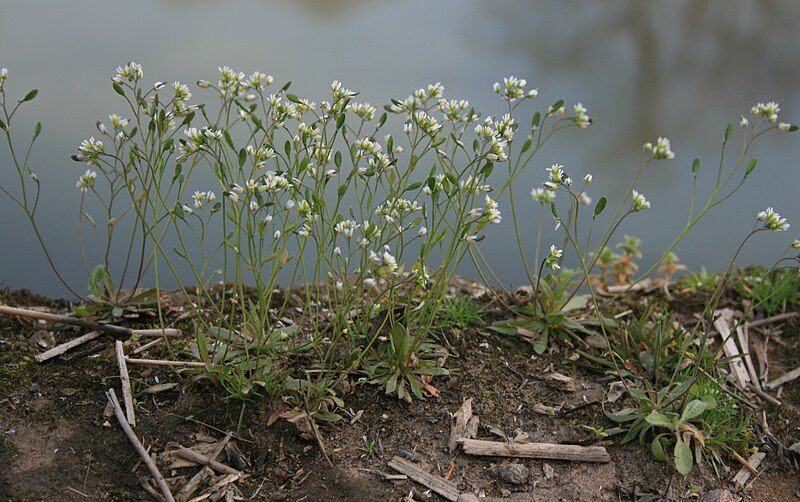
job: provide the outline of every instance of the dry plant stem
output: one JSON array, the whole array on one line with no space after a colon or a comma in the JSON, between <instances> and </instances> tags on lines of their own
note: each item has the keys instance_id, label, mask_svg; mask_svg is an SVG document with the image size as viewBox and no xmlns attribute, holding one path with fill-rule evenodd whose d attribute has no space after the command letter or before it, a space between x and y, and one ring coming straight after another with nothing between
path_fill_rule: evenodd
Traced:
<instances>
[{"instance_id":1,"label":"dry plant stem","mask_svg":"<svg viewBox=\"0 0 800 502\"><path fill-rule=\"evenodd\" d=\"M129 374L128 374L123 345L123 341L117 340L115 344L115 351L119 368L121 385L126 411L127 420L132 427L136 427L135 412Z\"/></svg>"},{"instance_id":2,"label":"dry plant stem","mask_svg":"<svg viewBox=\"0 0 800 502\"><path fill-rule=\"evenodd\" d=\"M395 456L388 463L389 467L405 475L429 489L435 492L444 498L450 501L454 501L458 500L459 494L456 483L446 480L441 477L433 475L423 470L413 463L399 456Z\"/></svg>"},{"instance_id":3,"label":"dry plant stem","mask_svg":"<svg viewBox=\"0 0 800 502\"><path fill-rule=\"evenodd\" d=\"M240 474L239 471L210 458L195 452L182 446L178 449L178 456L187 460L189 460L208 467L221 474Z\"/></svg>"},{"instance_id":4,"label":"dry plant stem","mask_svg":"<svg viewBox=\"0 0 800 502\"><path fill-rule=\"evenodd\" d=\"M139 354L163 342L164 338L158 338L150 342L137 348L132 351L132 354Z\"/></svg>"},{"instance_id":5,"label":"dry plant stem","mask_svg":"<svg viewBox=\"0 0 800 502\"><path fill-rule=\"evenodd\" d=\"M758 320L747 322L747 327L752 328L770 324L794 318L800 315L800 312L790 312Z\"/></svg>"},{"instance_id":6,"label":"dry plant stem","mask_svg":"<svg viewBox=\"0 0 800 502\"><path fill-rule=\"evenodd\" d=\"M772 390L779 387L800 377L800 367L797 368L766 384L765 386L768 390Z\"/></svg>"},{"instance_id":7,"label":"dry plant stem","mask_svg":"<svg viewBox=\"0 0 800 502\"><path fill-rule=\"evenodd\" d=\"M605 463L612 460L603 446L584 446L564 444L536 443L514 443L469 439L461 439L460 442L465 453L474 455L508 457L533 458Z\"/></svg>"},{"instance_id":8,"label":"dry plant stem","mask_svg":"<svg viewBox=\"0 0 800 502\"><path fill-rule=\"evenodd\" d=\"M36 311L3 305L0 305L0 314L4 314L24 318L43 320L51 322L78 326L92 330L105 332L125 336L132 336L136 334L140 336L156 336L179 337L181 334L181 330L168 328L162 329L152 329L138 330L110 324L103 324L95 322L57 314Z\"/></svg>"},{"instance_id":9,"label":"dry plant stem","mask_svg":"<svg viewBox=\"0 0 800 502\"><path fill-rule=\"evenodd\" d=\"M40 354L35 355L34 358L37 362L41 363L45 361L60 355L82 344L95 339L103 334L99 331L90 331L88 333L52 348Z\"/></svg>"},{"instance_id":10,"label":"dry plant stem","mask_svg":"<svg viewBox=\"0 0 800 502\"><path fill-rule=\"evenodd\" d=\"M181 489L176 495L176 499L180 502L181 501L189 500L201 485L202 484L213 475L213 471L210 467L205 466L190 479ZM224 439L219 443L210 457L210 460L215 460L220 454L228 443L231 437L229 432Z\"/></svg>"},{"instance_id":11,"label":"dry plant stem","mask_svg":"<svg viewBox=\"0 0 800 502\"><path fill-rule=\"evenodd\" d=\"M206 363L195 361L181 361L163 360L141 359L132 359L126 357L126 362L130 364L138 364L156 366L164 366L187 367L196 367L201 368L206 366Z\"/></svg>"},{"instance_id":12,"label":"dry plant stem","mask_svg":"<svg viewBox=\"0 0 800 502\"><path fill-rule=\"evenodd\" d=\"M127 421L118 401L113 388L107 391L106 395L113 408L116 418L131 443L134 447L155 480L164 498L168 502L174 502L173 496L163 477L155 464L139 440Z\"/></svg>"},{"instance_id":13,"label":"dry plant stem","mask_svg":"<svg viewBox=\"0 0 800 502\"><path fill-rule=\"evenodd\" d=\"M766 456L766 454L762 452L755 452L746 463L747 467L742 467L732 480L734 485L738 488L745 485L750 478L752 474L758 474L757 469Z\"/></svg>"}]
</instances>

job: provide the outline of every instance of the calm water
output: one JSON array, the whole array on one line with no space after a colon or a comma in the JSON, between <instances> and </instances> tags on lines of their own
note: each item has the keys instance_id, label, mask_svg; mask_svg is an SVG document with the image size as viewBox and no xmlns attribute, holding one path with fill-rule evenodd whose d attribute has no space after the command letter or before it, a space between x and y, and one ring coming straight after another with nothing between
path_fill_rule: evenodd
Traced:
<instances>
[{"instance_id":1,"label":"calm water","mask_svg":"<svg viewBox=\"0 0 800 502\"><path fill-rule=\"evenodd\" d=\"M655 208L630 221L621 232L642 236L645 260L654 258L685 222L688 197L689 164L695 155L703 159L708 182L724 126L757 101L779 100L785 120L800 121L800 30L800 1L612 1L600 2L295 0L291 1L24 1L0 1L0 65L11 69L13 90L37 87L41 92L18 125L31 125L40 118L46 127L32 161L44 185L40 216L47 241L54 247L65 276L81 289L85 281L79 263L75 233L78 198L73 182L85 168L67 159L80 139L94 132L94 122L122 109L107 81L118 64L132 59L144 65L147 81L215 79L216 67L225 64L243 71L262 70L282 81L293 80L295 93L315 97L327 94L329 82L338 78L375 105L392 96L402 97L425 83L442 81L448 97L464 97L485 113L500 113L498 100L488 91L493 82L508 74L522 76L539 89L541 107L559 98L580 99L599 120L589 131L567 133L552 143L518 185L519 200L527 200L530 187L543 181L543 169L553 161L562 162L575 177L592 171L596 181L590 193L616 199L642 158L641 144L660 135L671 137L677 160L655 164L639 185ZM799 230L800 135L772 136L758 146L759 168L741 196L714 211L676 251L691 268L724 266L760 208L774 204ZM0 197L0 283L50 294L65 294L53 278L16 206ZM522 274L519 263L507 257L513 230L509 222L493 229L483 247L504 281L519 282ZM791 235L763 235L744 252L741 263L766 263L782 251ZM13 182L5 149L0 150L0 183ZM535 222L532 204L526 217Z\"/></svg>"}]
</instances>

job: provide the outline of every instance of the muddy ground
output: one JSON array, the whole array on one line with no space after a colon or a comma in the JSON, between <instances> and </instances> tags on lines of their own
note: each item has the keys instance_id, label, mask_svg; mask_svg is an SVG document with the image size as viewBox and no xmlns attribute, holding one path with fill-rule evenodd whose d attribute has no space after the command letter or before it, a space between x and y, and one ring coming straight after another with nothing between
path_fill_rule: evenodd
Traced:
<instances>
[{"instance_id":1,"label":"muddy ground","mask_svg":"<svg viewBox=\"0 0 800 502\"><path fill-rule=\"evenodd\" d=\"M195 383L169 369L134 366L129 367L137 394L137 435L152 452L161 452L169 441L192 446L200 436L222 438L228 430L235 432L234 442L251 464L244 469L249 476L235 485L244 500L400 500L409 495L415 500L443 500L412 481L385 481L379 473L391 471L386 462L395 455L405 456L437 475L449 474L461 491L504 500L622 500L695 499L715 489L731 488L730 479L740 467L734 463L718 477L707 464L694 469L687 478L681 477L636 442L621 447L610 438L600 439L585 426L614 427L602 414L602 404L608 383L572 364L565 364L565 352L534 358L530 344L477 327L450 334L451 356L446 363L454 375L434 380L440 396L408 404L383 395L375 386L359 385L341 396L357 420L320 429L333 469L325 462L314 439L302 437L293 425L281 419L266 425L281 403L259 398L243 406L224 399L224 392L210 383ZM35 354L78 335L80 331L0 316L0 500L151 500L139 483L148 473L114 419L104 416L106 388L119 387L119 376L110 336L40 365L32 359ZM511 462L500 459L447 453L451 416L466 398L472 398L481 422L478 438L499 440L498 432L512 437L518 430L528 433L531 441L606 445L613 461L605 465L523 459L519 484L503 474ZM792 500L800 498L800 488L794 459L772 448L756 481L739 495L748 500ZM800 439L800 379L783 387L782 406L766 405L768 422L776 438L786 447ZM771 375L778 375L799 365L800 346L797 325L788 323L770 346ZM26 293L0 290L0 303L63 309L66 304ZM553 369L576 378L579 384L576 392L563 392L536 378ZM563 416L545 416L532 411L536 403L568 409L583 406ZM150 395L140 390L165 381L179 384L171 391ZM170 357L163 347L147 353L147 357ZM163 472L168 477L195 473L197 469ZM684 298L684 308L693 302Z\"/></svg>"}]
</instances>

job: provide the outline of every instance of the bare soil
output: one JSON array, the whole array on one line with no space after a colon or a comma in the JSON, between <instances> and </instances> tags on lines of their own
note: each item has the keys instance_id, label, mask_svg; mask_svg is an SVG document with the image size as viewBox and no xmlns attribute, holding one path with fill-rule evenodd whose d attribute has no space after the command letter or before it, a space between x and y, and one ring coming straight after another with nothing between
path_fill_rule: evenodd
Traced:
<instances>
[{"instance_id":1,"label":"bare soil","mask_svg":"<svg viewBox=\"0 0 800 502\"><path fill-rule=\"evenodd\" d=\"M734 463L718 477L708 465L702 465L684 478L653 458L648 449L635 442L621 447L609 438L602 440L584 426L611 427L601 408L608 383L578 366L565 363L565 353L554 352L537 358L528 343L482 329L470 329L450 335L452 356L446 361L454 375L433 381L441 396L408 404L384 395L376 386L352 384L341 397L358 420L320 429L333 469L325 462L315 441L300 434L293 425L281 419L268 426L268 420L283 403L263 398L243 404L224 400L224 391L210 383L196 383L167 369L129 366L137 392L155 383L177 382L177 388L162 394L137 393L137 435L152 452L161 452L169 441L191 446L198 433L218 438L233 430L236 444L249 460L248 478L236 485L244 500L352 500L367 501L440 499L412 481L384 481L378 472L389 472L387 461L398 454L425 466L431 473L445 475L449 470L460 491L509 500L622 500L695 499L712 490L730 487L730 479L739 467ZM148 475L115 420L104 416L106 388L118 387L119 379L111 338L100 338L93 354L84 347L40 365L32 357L48 347L75 337L79 331L0 317L0 500L151 500L138 481ZM468 397L481 421L480 438L500 440L499 434L513 437L518 430L529 434L531 441L605 445L613 460L608 464L596 464L547 461L554 475L546 478L542 460L517 460L529 470L523 484L509 483L497 472L511 461L447 453L451 416ZM800 497L796 463L789 453L772 448L762 466L763 471L753 485L739 495L748 500L792 500ZM784 386L782 407L766 406L768 421L774 435L785 447L800 440L800 380ZM778 375L799 365L800 347L797 324L786 324L770 348L771 375ZM0 301L11 305L64 308L67 304L19 291L0 291ZM561 392L536 377L554 369L579 380L577 392ZM539 404L577 410L556 418L535 413L532 406ZM164 347L147 357L170 357ZM676 304L692 305L693 299L676 299ZM168 477L182 473L163 472Z\"/></svg>"}]
</instances>

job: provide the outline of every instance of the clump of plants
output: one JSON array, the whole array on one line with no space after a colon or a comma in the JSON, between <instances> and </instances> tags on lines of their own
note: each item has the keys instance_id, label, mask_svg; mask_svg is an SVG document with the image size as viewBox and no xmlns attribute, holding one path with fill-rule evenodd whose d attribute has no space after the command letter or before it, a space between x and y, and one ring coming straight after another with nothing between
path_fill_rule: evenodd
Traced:
<instances>
[{"instance_id":1,"label":"clump of plants","mask_svg":"<svg viewBox=\"0 0 800 502\"><path fill-rule=\"evenodd\" d=\"M607 414L627 427L624 443L639 438L660 460L669 457L682 475L703 458L722 463L725 452L749 445L743 414L735 399L720 390L718 360L706 340L741 248L759 232L788 230L787 220L771 207L761 211L719 280L688 276L688 285L712 292L698 323L687 331L667 312L646 312L636 321L621 325L603 312L612 282L620 295L657 271L666 284L681 268L674 251L702 218L736 194L758 166L750 149L765 133L797 131L797 126L778 120L778 103L760 103L739 120L741 148L731 155L735 126L729 123L723 134L720 159L710 171L714 186L702 197L697 189L702 163L696 158L686 172L692 187L686 224L649 268L639 271L639 239L627 236L613 250L608 246L627 221L651 210L651 202L637 188L641 176L651 165L676 159L668 138L644 144L644 157L619 202L589 195L594 176L587 172L576 182L559 162L547 162L542 185L531 189L532 200L519 205L511 188L538 158L551 137L567 129L585 129L595 122L580 101L568 108L563 99L530 114L523 109L539 95L525 80L509 76L491 87L502 103L502 115L482 115L464 99L447 99L439 82L378 107L358 99L359 94L336 80L321 100L298 96L263 72L244 73L222 66L213 81L201 80L193 88L184 83L148 82L142 67L132 62L118 68L108 91L118 94L121 111L96 124L97 133L81 142L73 159L85 166L75 185L80 195L77 228L89 295L83 295L64 281L37 224L41 179L29 166L29 154L43 130L38 122L31 131L18 131L15 114L38 94L32 90L14 102L7 94L8 71L0 70L0 123L17 183L0 189L27 217L52 269L68 290L84 302L76 314L98 318L119 317L128 309L154 307L163 326L168 320L162 294L168 280L174 281L192 315L195 336L186 355L205 364L194 376L214 382L232 399L245 402L261 395L278 395L318 433L314 421L336 422L345 403L340 394L352 384L373 384L405 401L437 394L433 378L447 376L446 351L430 334L482 323L483 312L470 300L447 297L456 270L469 257L483 281L503 288L479 247L489 228L503 221L499 201L507 198L521 267L527 280L523 301L510 301L513 319L491 325L492 330L529 340L539 355L558 343L581 347L580 354L598 369L618 378L631 406ZM767 312L796 299L796 283L771 270L757 280L741 279L739 289ZM542 244L542 227L551 223L563 233L563 244ZM509 297L493 291L502 304Z\"/></svg>"}]
</instances>

